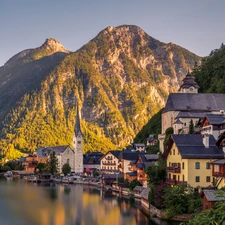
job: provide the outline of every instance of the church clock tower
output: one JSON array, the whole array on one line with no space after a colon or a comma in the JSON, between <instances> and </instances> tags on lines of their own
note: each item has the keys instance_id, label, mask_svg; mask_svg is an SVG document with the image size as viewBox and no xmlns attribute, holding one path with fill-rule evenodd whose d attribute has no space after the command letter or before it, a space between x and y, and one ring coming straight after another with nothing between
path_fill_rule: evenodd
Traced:
<instances>
[{"instance_id":1,"label":"church clock tower","mask_svg":"<svg viewBox=\"0 0 225 225\"><path fill-rule=\"evenodd\" d=\"M75 173L83 173L83 160L82 145L83 137L80 126L80 119L78 105L77 106L76 120L75 125L73 139L73 145L72 143L74 154L75 152Z\"/></svg>"}]
</instances>

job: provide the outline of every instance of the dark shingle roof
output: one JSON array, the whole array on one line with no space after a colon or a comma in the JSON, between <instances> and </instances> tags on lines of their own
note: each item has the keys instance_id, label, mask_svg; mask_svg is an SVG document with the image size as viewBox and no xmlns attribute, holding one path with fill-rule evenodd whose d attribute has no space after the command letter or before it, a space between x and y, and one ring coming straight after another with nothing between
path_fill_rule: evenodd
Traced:
<instances>
[{"instance_id":1,"label":"dark shingle roof","mask_svg":"<svg viewBox=\"0 0 225 225\"><path fill-rule=\"evenodd\" d=\"M130 176L137 176L137 171L132 171L134 172L127 172L126 174Z\"/></svg>"},{"instance_id":2,"label":"dark shingle roof","mask_svg":"<svg viewBox=\"0 0 225 225\"><path fill-rule=\"evenodd\" d=\"M172 135L171 136L171 137L175 143L183 159L184 158L206 158L204 159L210 158L215 159L219 159L224 157L224 152L223 154L222 148L218 148L216 145L216 141L213 135L209 135L209 146L210 147L206 148L203 143L203 138L201 134L176 134Z\"/></svg>"},{"instance_id":3,"label":"dark shingle roof","mask_svg":"<svg viewBox=\"0 0 225 225\"><path fill-rule=\"evenodd\" d=\"M199 111L206 111L204 112L211 111L220 111L221 109L225 109L225 94L211 94L191 93L171 93L168 98L166 105L163 112L164 113L168 111L190 111L188 110L194 111L192 110Z\"/></svg>"},{"instance_id":4,"label":"dark shingle roof","mask_svg":"<svg viewBox=\"0 0 225 225\"><path fill-rule=\"evenodd\" d=\"M142 186L136 186L133 190L133 191L137 191L140 192L144 190L145 188Z\"/></svg>"},{"instance_id":5,"label":"dark shingle roof","mask_svg":"<svg viewBox=\"0 0 225 225\"><path fill-rule=\"evenodd\" d=\"M209 122L211 126L212 125L220 125L225 123L225 115L223 114L206 114L205 116Z\"/></svg>"},{"instance_id":6,"label":"dark shingle roof","mask_svg":"<svg viewBox=\"0 0 225 225\"><path fill-rule=\"evenodd\" d=\"M140 195L141 197L142 198L146 200L148 200L148 196L150 189L148 188L144 188Z\"/></svg>"},{"instance_id":7,"label":"dark shingle roof","mask_svg":"<svg viewBox=\"0 0 225 225\"><path fill-rule=\"evenodd\" d=\"M176 115L175 119L184 118L204 118L205 114L205 112L179 112L177 116Z\"/></svg>"},{"instance_id":8,"label":"dark shingle roof","mask_svg":"<svg viewBox=\"0 0 225 225\"><path fill-rule=\"evenodd\" d=\"M40 158L44 157L48 157L51 153L53 151L54 151L56 155L60 155L60 153L62 153L68 148L70 147L68 146L56 146L54 147L42 147L36 150L37 156Z\"/></svg>"},{"instance_id":9,"label":"dark shingle roof","mask_svg":"<svg viewBox=\"0 0 225 225\"><path fill-rule=\"evenodd\" d=\"M133 160L137 160L139 156L140 153L139 152L135 152L129 151L131 152L125 151L121 151L120 158L121 159L133 161Z\"/></svg>"},{"instance_id":10,"label":"dark shingle roof","mask_svg":"<svg viewBox=\"0 0 225 225\"><path fill-rule=\"evenodd\" d=\"M159 157L159 155L157 154L146 154L144 155L147 161L157 161Z\"/></svg>"},{"instance_id":11,"label":"dark shingle roof","mask_svg":"<svg viewBox=\"0 0 225 225\"><path fill-rule=\"evenodd\" d=\"M210 163L213 164L224 165L225 163L225 159L218 159L220 160L216 160Z\"/></svg>"},{"instance_id":12,"label":"dark shingle roof","mask_svg":"<svg viewBox=\"0 0 225 225\"><path fill-rule=\"evenodd\" d=\"M225 197L221 197L218 191L219 190L205 190L203 191L205 196L208 201L214 201L212 202L217 201L224 201L225 199Z\"/></svg>"},{"instance_id":13,"label":"dark shingle roof","mask_svg":"<svg viewBox=\"0 0 225 225\"><path fill-rule=\"evenodd\" d=\"M121 152L122 151L115 150L111 150L110 153L112 154L117 158L118 158Z\"/></svg>"}]
</instances>

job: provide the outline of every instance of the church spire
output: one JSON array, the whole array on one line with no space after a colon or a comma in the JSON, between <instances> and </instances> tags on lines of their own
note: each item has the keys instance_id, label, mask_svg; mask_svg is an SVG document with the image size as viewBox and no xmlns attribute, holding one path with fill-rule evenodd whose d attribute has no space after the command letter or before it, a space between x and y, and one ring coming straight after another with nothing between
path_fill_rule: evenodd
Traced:
<instances>
[{"instance_id":1,"label":"church spire","mask_svg":"<svg viewBox=\"0 0 225 225\"><path fill-rule=\"evenodd\" d=\"M77 104L77 108L76 119L74 132L77 137L79 133L80 134L82 135L81 129L80 126L80 120L79 111L78 102Z\"/></svg>"},{"instance_id":2,"label":"church spire","mask_svg":"<svg viewBox=\"0 0 225 225\"><path fill-rule=\"evenodd\" d=\"M198 85L195 80L195 78L190 72L188 68L188 72L187 74L183 80L183 82L180 87L178 91L181 93L198 93L199 86Z\"/></svg>"}]
</instances>

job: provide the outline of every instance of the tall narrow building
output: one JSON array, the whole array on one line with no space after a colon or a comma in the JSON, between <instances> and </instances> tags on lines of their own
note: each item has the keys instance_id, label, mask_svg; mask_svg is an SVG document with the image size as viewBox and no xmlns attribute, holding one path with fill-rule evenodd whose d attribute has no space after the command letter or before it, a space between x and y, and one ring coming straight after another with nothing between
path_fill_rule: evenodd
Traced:
<instances>
[{"instance_id":1,"label":"tall narrow building","mask_svg":"<svg viewBox=\"0 0 225 225\"><path fill-rule=\"evenodd\" d=\"M80 126L80 119L78 105L77 106L77 110L75 126L73 138L73 144L72 144L75 157L74 163L75 165L75 173L83 173L83 160L82 145L83 137Z\"/></svg>"}]
</instances>

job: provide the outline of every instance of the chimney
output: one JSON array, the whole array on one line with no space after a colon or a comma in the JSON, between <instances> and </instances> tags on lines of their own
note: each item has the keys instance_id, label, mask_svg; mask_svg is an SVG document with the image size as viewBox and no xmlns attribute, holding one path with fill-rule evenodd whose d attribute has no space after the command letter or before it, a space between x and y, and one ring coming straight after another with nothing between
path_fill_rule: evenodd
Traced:
<instances>
[{"instance_id":1,"label":"chimney","mask_svg":"<svg viewBox=\"0 0 225 225\"><path fill-rule=\"evenodd\" d=\"M209 135L207 134L203 134L203 143L206 148L209 148Z\"/></svg>"}]
</instances>

